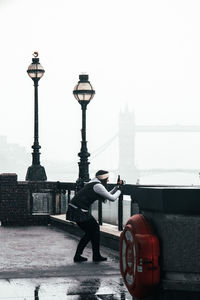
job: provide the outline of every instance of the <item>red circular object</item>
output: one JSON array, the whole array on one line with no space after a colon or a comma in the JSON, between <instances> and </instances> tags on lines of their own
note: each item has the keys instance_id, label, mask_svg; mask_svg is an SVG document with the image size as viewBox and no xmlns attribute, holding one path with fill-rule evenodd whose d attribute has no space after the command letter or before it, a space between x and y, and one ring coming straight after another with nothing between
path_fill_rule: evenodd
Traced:
<instances>
[{"instance_id":1,"label":"red circular object","mask_svg":"<svg viewBox=\"0 0 200 300\"><path fill-rule=\"evenodd\" d=\"M132 216L127 222L125 227L120 236L120 270L125 284L131 295L139 299L141 299L151 294L153 287L159 283L160 277L160 267L158 261L160 251L158 238L154 235L151 227L149 223L145 217L141 214L137 214Z\"/></svg>"}]
</instances>

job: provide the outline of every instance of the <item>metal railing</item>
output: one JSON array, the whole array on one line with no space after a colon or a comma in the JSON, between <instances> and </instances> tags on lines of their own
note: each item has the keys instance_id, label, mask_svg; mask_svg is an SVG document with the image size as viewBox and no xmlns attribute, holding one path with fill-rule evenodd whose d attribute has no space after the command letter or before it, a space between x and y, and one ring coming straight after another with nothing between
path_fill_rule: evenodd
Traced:
<instances>
[{"instance_id":1,"label":"metal railing","mask_svg":"<svg viewBox=\"0 0 200 300\"><path fill-rule=\"evenodd\" d=\"M52 182L52 187L50 182L48 184L51 189L51 193L53 193L53 197L50 210L49 209L49 214L62 214L66 213L66 209L70 201L73 196L77 191L77 187L76 183L71 182ZM129 217L136 213L135 208L137 204L135 198L136 189L142 187L165 186L163 185L138 185L126 184L121 187L121 194L118 200L117 207L117 222L118 230L121 231L123 230L124 209L125 199L125 195L130 197L130 208L128 209L130 213ZM100 225L102 225L104 216L103 215L102 202L98 200L97 213L97 218ZM65 193L65 197L66 201L64 206L61 203L61 195ZM110 190L114 188L117 184L108 184L107 188ZM127 206L126 208L126 218L127 216ZM44 191L44 185L43 188Z\"/></svg>"},{"instance_id":2,"label":"metal railing","mask_svg":"<svg viewBox=\"0 0 200 300\"><path fill-rule=\"evenodd\" d=\"M124 196L130 196L131 199L130 204L130 216L133 215L134 211L133 210L134 197L135 189L139 186L135 185L131 185L127 184L121 187L121 194L118 200L118 230L121 231L123 230L123 216L124 200ZM98 201L98 221L101 226L103 223L102 203L101 201L100 201ZM116 185L112 184L108 184L108 190L111 190Z\"/></svg>"},{"instance_id":3,"label":"metal railing","mask_svg":"<svg viewBox=\"0 0 200 300\"><path fill-rule=\"evenodd\" d=\"M124 208L124 200L125 196L129 196L130 198L130 210L129 208L130 213L129 217L131 217L133 214L138 213L135 208L136 208L137 205L137 211L139 211L139 207L137 204L135 195L138 188L147 187L168 187L169 185L137 185L136 183L135 185L131 184L126 184L121 187L121 194L118 200L118 220L117 224L118 226L118 230L121 231L123 230ZM103 223L103 215L102 202L100 201L98 201L98 221L101 226ZM108 184L108 190L111 190L115 185L113 184ZM171 186L177 187L179 185L170 185Z\"/></svg>"},{"instance_id":4,"label":"metal railing","mask_svg":"<svg viewBox=\"0 0 200 300\"><path fill-rule=\"evenodd\" d=\"M16 218L23 216L24 219L30 220L30 217L35 215L35 219L39 219L42 215L47 219L48 215L62 214L66 213L66 209L74 193L77 193L77 186L75 182L62 182L40 181L30 182L32 181L17 182L16 176L8 177L7 175L4 181L1 180L1 192L4 191L1 195L0 204L2 208L2 203L3 203L5 209L1 211L1 218L6 221L11 219L13 210L10 211L10 198L16 206L16 199L20 199L17 206L18 210L16 210ZM108 201L103 210L101 201L96 205L93 211L95 217L98 221L100 225L104 222L118 226L119 231L123 230L123 220L127 219L137 211L139 211L136 201L136 192L138 188L145 187L167 187L167 185L138 185L126 184L121 187L122 192L118 200L113 203ZM108 190L111 190L116 184L108 184ZM129 196L129 201L124 197ZM14 185L14 189L10 188ZM12 197L9 198L11 193ZM171 184L170 187L174 187ZM3 198L4 202L2 202Z\"/></svg>"},{"instance_id":5,"label":"metal railing","mask_svg":"<svg viewBox=\"0 0 200 300\"><path fill-rule=\"evenodd\" d=\"M72 182L52 182L52 186L47 186L50 188L48 192L52 195L45 199L51 199L51 205L50 203L43 205L45 211L43 212L56 215L62 214L66 213L66 210L70 201L73 196L77 191L77 187L76 183ZM124 196L130 196L131 199L130 204L130 217L134 213L133 209L134 197L135 190L137 187L137 185L132 185L126 184L121 187L122 192L118 200L117 207L117 223L119 231L123 230L124 205ZM98 209L97 217L99 224L102 225L103 223L103 215L102 202L98 200L98 206L97 211ZM38 204L36 203L35 207L40 206L40 214L42 211L42 203L44 196L39 200L38 198ZM107 188L110 190L112 189L117 185L113 184L108 184ZM37 195L45 193L44 184L42 192L38 191ZM62 199L62 195L65 195L65 203L63 206ZM32 205L32 214L34 214L34 205ZM48 213L46 207L50 208ZM50 183L47 184L50 185Z\"/></svg>"},{"instance_id":6,"label":"metal railing","mask_svg":"<svg viewBox=\"0 0 200 300\"><path fill-rule=\"evenodd\" d=\"M130 204L130 216L134 213L133 209L134 197L135 190L137 187L137 185L132 185L126 184L121 187L121 192L122 192L118 200L118 229L119 231L123 230L123 218L124 196L130 196L131 199ZM76 192L76 184L74 183L64 183L60 182L59 185L59 189L60 191L65 190L67 195L67 207L69 203L70 202L72 190L75 194ZM101 226L103 223L103 218L102 201L98 201L98 221ZM114 189L113 188L117 185L113 184L108 184L108 190Z\"/></svg>"}]
</instances>

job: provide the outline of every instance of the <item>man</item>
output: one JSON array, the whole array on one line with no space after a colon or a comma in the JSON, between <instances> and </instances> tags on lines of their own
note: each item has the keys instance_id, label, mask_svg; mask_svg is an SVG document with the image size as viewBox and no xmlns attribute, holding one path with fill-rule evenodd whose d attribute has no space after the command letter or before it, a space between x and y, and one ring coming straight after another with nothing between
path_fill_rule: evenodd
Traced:
<instances>
[{"instance_id":1,"label":"man","mask_svg":"<svg viewBox=\"0 0 200 300\"><path fill-rule=\"evenodd\" d=\"M83 251L89 241L91 241L93 254L93 261L98 262L107 260L106 257L101 256L100 251L100 226L90 212L90 206L97 200L104 202L107 200L114 201L118 198L121 193L118 186L114 187L110 192L107 191L106 186L109 179L109 175L108 171L100 170L95 174L95 178L90 181L74 196L69 205L67 213L67 218L72 221L76 222L79 227L86 233L79 242L74 258L74 262L80 262L87 261L87 258L82 256Z\"/></svg>"}]
</instances>

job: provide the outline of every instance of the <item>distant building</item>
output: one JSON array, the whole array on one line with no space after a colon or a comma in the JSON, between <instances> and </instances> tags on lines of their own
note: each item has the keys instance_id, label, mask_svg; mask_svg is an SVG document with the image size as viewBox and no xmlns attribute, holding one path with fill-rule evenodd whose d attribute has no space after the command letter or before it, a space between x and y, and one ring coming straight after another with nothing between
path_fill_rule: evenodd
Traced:
<instances>
[{"instance_id":1,"label":"distant building","mask_svg":"<svg viewBox=\"0 0 200 300\"><path fill-rule=\"evenodd\" d=\"M13 143L8 143L7 140L6 136L0 136L0 167L1 173L8 173L6 172L13 173L17 173L17 176L18 174L20 180L24 180L26 172L27 167L30 163L31 158L29 153L27 153L25 147L23 147L17 144Z\"/></svg>"}]
</instances>

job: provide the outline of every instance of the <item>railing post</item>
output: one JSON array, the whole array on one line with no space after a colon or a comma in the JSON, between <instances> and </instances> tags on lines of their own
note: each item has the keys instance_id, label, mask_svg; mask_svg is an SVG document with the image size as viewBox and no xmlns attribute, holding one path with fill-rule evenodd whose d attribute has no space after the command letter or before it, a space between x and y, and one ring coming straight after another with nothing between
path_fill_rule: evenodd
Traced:
<instances>
[{"instance_id":1,"label":"railing post","mask_svg":"<svg viewBox=\"0 0 200 300\"><path fill-rule=\"evenodd\" d=\"M59 214L63 213L61 211L61 199L62 199L61 195L62 193L60 191L59 196L59 202L58 206Z\"/></svg>"},{"instance_id":2,"label":"railing post","mask_svg":"<svg viewBox=\"0 0 200 300\"><path fill-rule=\"evenodd\" d=\"M55 215L56 213L56 192L55 189L53 193L52 204L52 214Z\"/></svg>"},{"instance_id":3,"label":"railing post","mask_svg":"<svg viewBox=\"0 0 200 300\"><path fill-rule=\"evenodd\" d=\"M130 195L131 199L131 207L130 208L131 216L137 214L139 214L139 207L137 203L135 201L135 195L132 194Z\"/></svg>"},{"instance_id":4,"label":"railing post","mask_svg":"<svg viewBox=\"0 0 200 300\"><path fill-rule=\"evenodd\" d=\"M123 230L123 195L122 193L119 197L118 204L118 230L121 231Z\"/></svg>"},{"instance_id":5,"label":"railing post","mask_svg":"<svg viewBox=\"0 0 200 300\"><path fill-rule=\"evenodd\" d=\"M102 201L98 200L98 221L99 225L102 225Z\"/></svg>"},{"instance_id":6,"label":"railing post","mask_svg":"<svg viewBox=\"0 0 200 300\"><path fill-rule=\"evenodd\" d=\"M130 207L131 217L134 213L134 208L133 204L134 200L133 201L133 197L131 194L131 203Z\"/></svg>"},{"instance_id":7,"label":"railing post","mask_svg":"<svg viewBox=\"0 0 200 300\"><path fill-rule=\"evenodd\" d=\"M71 199L71 190L68 190L67 197L67 208L69 204Z\"/></svg>"},{"instance_id":8,"label":"railing post","mask_svg":"<svg viewBox=\"0 0 200 300\"><path fill-rule=\"evenodd\" d=\"M33 199L32 190L31 189L29 190L30 194L30 213L32 216L33 212Z\"/></svg>"}]
</instances>

